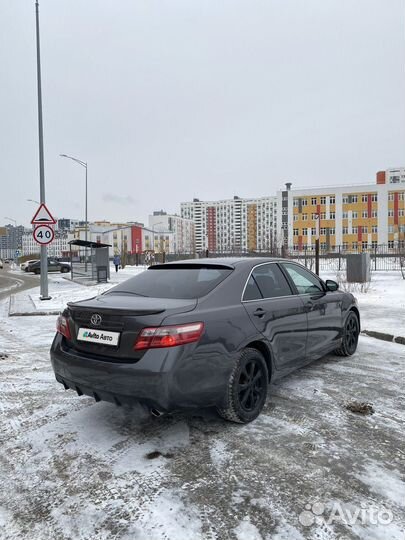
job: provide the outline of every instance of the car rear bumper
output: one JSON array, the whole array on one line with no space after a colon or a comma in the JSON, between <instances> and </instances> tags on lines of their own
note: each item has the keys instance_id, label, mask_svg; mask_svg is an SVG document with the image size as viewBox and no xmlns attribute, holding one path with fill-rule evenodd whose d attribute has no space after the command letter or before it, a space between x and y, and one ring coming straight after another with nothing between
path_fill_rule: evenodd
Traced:
<instances>
[{"instance_id":1,"label":"car rear bumper","mask_svg":"<svg viewBox=\"0 0 405 540\"><path fill-rule=\"evenodd\" d=\"M165 349L152 349L147 351L140 360L133 363L120 363L115 360L107 361L95 359L67 347L61 335L57 334L53 342L50 353L52 365L57 380L67 389L73 389L80 395L84 394L93 397L96 401L103 400L119 405L141 403L152 409L157 409L162 412L170 412L178 409L209 407L213 406L222 407L226 405L228 383L234 360L226 355L217 355L210 353L208 357L193 344Z\"/></svg>"}]
</instances>

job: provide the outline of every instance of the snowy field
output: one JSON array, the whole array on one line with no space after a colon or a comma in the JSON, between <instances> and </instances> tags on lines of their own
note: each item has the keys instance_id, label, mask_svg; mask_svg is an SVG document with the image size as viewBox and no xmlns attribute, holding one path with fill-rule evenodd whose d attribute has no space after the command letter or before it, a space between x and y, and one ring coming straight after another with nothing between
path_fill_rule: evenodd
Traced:
<instances>
[{"instance_id":1,"label":"snowy field","mask_svg":"<svg viewBox=\"0 0 405 540\"><path fill-rule=\"evenodd\" d=\"M311 540L354 539L403 540L405 521L404 443L405 403L403 384L405 373L405 347L361 336L358 352L349 359L329 356L272 385L265 410L257 420L246 427L225 423L209 410L152 419L142 408L124 409L75 395L56 382L49 361L49 347L54 334L56 316L7 318L7 301L0 302L0 538L40 540L90 539L157 540ZM378 309L388 330L395 312L404 317L405 281L388 273L374 274L369 292L358 295L365 326L378 318L373 315ZM59 276L52 276L50 290L55 306L102 292L100 287L87 288L70 283ZM374 415L364 416L349 412L344 405L351 399L373 403ZM112 278L117 281L131 275L137 270L129 267Z\"/></svg>"}]
</instances>

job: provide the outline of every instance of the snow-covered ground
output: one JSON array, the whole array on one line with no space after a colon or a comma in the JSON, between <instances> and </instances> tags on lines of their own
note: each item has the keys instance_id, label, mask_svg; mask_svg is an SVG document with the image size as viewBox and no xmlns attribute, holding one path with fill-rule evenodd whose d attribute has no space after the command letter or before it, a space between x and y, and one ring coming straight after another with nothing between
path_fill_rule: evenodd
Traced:
<instances>
[{"instance_id":1,"label":"snow-covered ground","mask_svg":"<svg viewBox=\"0 0 405 540\"><path fill-rule=\"evenodd\" d=\"M343 283L342 287L347 288L352 291L358 300L361 314L362 328L369 330L383 332L397 336L405 336L405 281L402 277L400 271L371 272L371 282L362 287L369 290L362 292L361 284L347 284ZM339 279L339 274L329 272L325 272L320 274L323 279Z\"/></svg>"},{"instance_id":2,"label":"snow-covered ground","mask_svg":"<svg viewBox=\"0 0 405 540\"><path fill-rule=\"evenodd\" d=\"M56 316L7 317L7 301L0 303L0 539L42 540L95 539L154 540L255 540L352 539L399 540L404 538L405 452L403 440L405 401L403 386L405 371L405 347L361 336L357 354L347 359L329 356L272 385L264 413L248 427L222 422L211 410L152 419L142 408L123 409L66 391L55 381L49 360L49 347L54 334ZM400 275L393 276L374 273L370 291L358 295L364 321L373 321L373 310L381 308L387 327L390 323L394 306L402 317L400 291L404 291ZM75 285L58 276L52 276L50 290L56 304L92 296L102 288ZM346 410L345 403L352 399L373 403L375 414L362 417ZM112 278L119 281L137 271L130 267ZM372 509L385 516L387 523L374 523ZM350 518L357 509L364 513L350 524Z\"/></svg>"}]
</instances>

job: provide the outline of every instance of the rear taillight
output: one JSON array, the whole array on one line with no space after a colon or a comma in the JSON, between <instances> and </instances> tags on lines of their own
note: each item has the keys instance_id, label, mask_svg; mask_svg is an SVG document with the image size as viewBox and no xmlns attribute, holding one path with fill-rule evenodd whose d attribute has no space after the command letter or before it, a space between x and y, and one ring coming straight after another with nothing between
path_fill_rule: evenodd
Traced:
<instances>
[{"instance_id":1,"label":"rear taillight","mask_svg":"<svg viewBox=\"0 0 405 540\"><path fill-rule=\"evenodd\" d=\"M61 334L69 340L71 340L71 335L70 328L68 323L68 319L62 315L59 315L57 319L56 328L57 332Z\"/></svg>"},{"instance_id":2,"label":"rear taillight","mask_svg":"<svg viewBox=\"0 0 405 540\"><path fill-rule=\"evenodd\" d=\"M152 348L161 348L177 346L198 341L200 338L204 329L204 323L201 322L191 323L192 324L176 325L144 328L140 333L134 345L134 350L142 350Z\"/></svg>"}]
</instances>

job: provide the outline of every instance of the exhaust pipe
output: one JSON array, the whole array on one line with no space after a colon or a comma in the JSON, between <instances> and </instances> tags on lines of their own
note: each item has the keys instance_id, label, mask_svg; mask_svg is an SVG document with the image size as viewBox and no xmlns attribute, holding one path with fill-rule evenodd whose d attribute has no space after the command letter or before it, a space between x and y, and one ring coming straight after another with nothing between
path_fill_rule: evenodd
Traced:
<instances>
[{"instance_id":1,"label":"exhaust pipe","mask_svg":"<svg viewBox=\"0 0 405 540\"><path fill-rule=\"evenodd\" d=\"M150 410L150 414L155 417L159 417L165 414L163 412L158 410L158 409L153 408L151 409Z\"/></svg>"}]
</instances>

